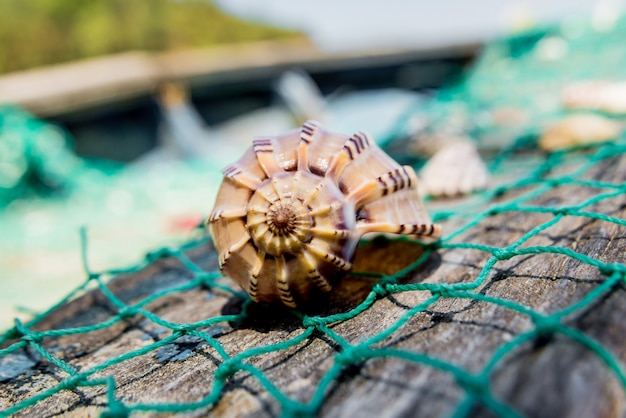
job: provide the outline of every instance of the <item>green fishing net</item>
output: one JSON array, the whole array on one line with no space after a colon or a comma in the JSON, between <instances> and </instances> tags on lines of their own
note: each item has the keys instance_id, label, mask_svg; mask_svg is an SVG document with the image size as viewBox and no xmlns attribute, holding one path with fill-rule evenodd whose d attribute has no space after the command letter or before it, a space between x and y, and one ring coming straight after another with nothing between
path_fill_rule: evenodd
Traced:
<instances>
[{"instance_id":1,"label":"green fishing net","mask_svg":"<svg viewBox=\"0 0 626 418\"><path fill-rule=\"evenodd\" d=\"M53 415L92 405L106 417L145 412L224 414L223 403L244 415L251 398L233 396L235 387L262 398L251 407L286 416L307 416L328 412L328 403L359 388L354 382L367 373L391 392L404 383L374 375L377 365L401 373L416 366L437 373L430 383L408 392L424 402L443 397L448 415L467 416L485 409L501 417L525 415L516 402L508 402L493 383L503 367L513 364L512 353L522 357L530 349L571 342L602 366L608 394L613 386L624 397L626 378L621 329L626 268L624 253L625 167L626 133L612 141L548 153L537 150L537 138L547 124L568 113L559 103L559 90L572 81L590 79L616 79L626 73L626 58L622 45L626 35L626 21L617 20L596 28L581 19L489 44L465 79L436 93L429 106L402 114L388 144L406 143L411 120L418 114L432 131L452 129L472 137L483 151L494 180L489 189L462 200L427 203L435 221L443 223L444 233L439 242L424 245L405 238L394 242L415 257L395 272L373 272L379 257L386 262L399 257L386 241L368 243L370 262L356 263L357 271L344 281L363 280L367 288L354 304L327 311L292 311L257 305L219 273L210 239L200 230L197 238L179 247L165 247L148 254L143 262L128 269L93 271L88 262L87 240L83 239L86 281L56 305L27 323L19 322L0 339L0 415L20 414ZM142 387L185 391L148 402L131 390L146 381L153 382ZM461 352L471 350L455 340L469 326L478 345L472 347L471 364ZM80 351L79 339L109 334L90 351ZM318 365L319 371L305 377L297 374L317 358L330 359ZM428 331L447 328L448 340L428 339ZM392 400L385 406L388 415L417 414L416 410L397 411ZM54 319L55 313L68 305L77 318ZM208 312L188 312L186 305L198 306L198 300L205 302ZM204 374L200 386L183 378L195 372ZM452 398L435 388L442 382L454 387ZM92 297L97 308L84 310L79 302ZM562 299L545 299L547 289L562 293ZM370 326L353 330L350 325L362 320ZM376 402L360 391L362 404ZM514 119L497 117L504 108ZM234 340L248 338L246 350ZM599 327L594 312L604 312ZM501 337L484 340L487 331ZM515 287L523 277L530 286ZM274 316L274 321L264 322L263 315ZM476 318L490 318L488 323L477 323ZM26 386L29 396L19 397ZM432 393L420 392L428 385Z\"/></svg>"},{"instance_id":2,"label":"green fishing net","mask_svg":"<svg viewBox=\"0 0 626 418\"><path fill-rule=\"evenodd\" d=\"M76 178L75 174L81 171L81 161L70 151L67 135L60 129L54 126L43 122L16 108L5 107L0 110L0 208L4 207L18 197L31 196L58 191L63 188L71 188Z\"/></svg>"}]
</instances>

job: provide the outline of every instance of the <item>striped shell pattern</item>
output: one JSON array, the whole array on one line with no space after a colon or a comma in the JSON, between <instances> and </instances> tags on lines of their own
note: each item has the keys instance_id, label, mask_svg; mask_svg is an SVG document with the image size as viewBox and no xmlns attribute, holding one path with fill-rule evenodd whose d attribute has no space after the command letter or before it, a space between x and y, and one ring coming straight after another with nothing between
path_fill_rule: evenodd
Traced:
<instances>
[{"instance_id":1,"label":"striped shell pattern","mask_svg":"<svg viewBox=\"0 0 626 418\"><path fill-rule=\"evenodd\" d=\"M325 292L330 291L335 281L351 270L356 246L362 235L370 232L400 234L436 238L440 232L439 225L432 224L417 191L417 178L411 166L401 166L379 148L368 135L360 132L350 136L326 131L315 122L309 120L299 129L279 136L254 138L252 146L238 161L224 169L224 180L219 190L214 209L207 222L219 255L221 271L240 285L254 301L271 302L279 301L291 308L311 297L315 289Z\"/></svg>"}]
</instances>

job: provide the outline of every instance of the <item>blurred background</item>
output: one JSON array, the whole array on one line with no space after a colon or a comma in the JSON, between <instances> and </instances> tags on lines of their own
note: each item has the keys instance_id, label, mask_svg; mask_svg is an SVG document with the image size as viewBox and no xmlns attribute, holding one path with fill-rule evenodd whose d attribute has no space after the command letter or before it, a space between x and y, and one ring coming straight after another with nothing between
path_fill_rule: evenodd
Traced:
<instances>
[{"instance_id":1,"label":"blurred background","mask_svg":"<svg viewBox=\"0 0 626 418\"><path fill-rule=\"evenodd\" d=\"M559 34L532 38L548 40L537 49L544 60L562 59L569 45L589 30L602 35L617 29L626 0L590 0L510 1L496 0L452 1L390 0L379 2L321 0L307 3L282 0L146 0L138 3L124 0L3 0L0 4L0 331L9 327L14 317L27 319L55 303L86 279L81 264L80 228L85 226L88 238L87 260L91 269L101 271L137 263L149 250L185 241L204 232L196 228L211 209L224 166L238 158L254 135L272 135L294 128L310 117L333 129L349 132L365 130L391 149L425 123L419 109L431 109L432 99L470 73L485 45L493 45L498 39L550 28ZM494 68L503 68L515 54L508 50L507 60L493 60Z\"/></svg>"}]
</instances>

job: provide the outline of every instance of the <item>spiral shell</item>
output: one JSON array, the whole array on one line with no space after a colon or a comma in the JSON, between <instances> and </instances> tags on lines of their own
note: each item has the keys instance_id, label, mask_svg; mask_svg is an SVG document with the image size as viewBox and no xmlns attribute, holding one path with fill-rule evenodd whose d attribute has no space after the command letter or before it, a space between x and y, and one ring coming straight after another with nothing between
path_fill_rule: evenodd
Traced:
<instances>
[{"instance_id":1,"label":"spiral shell","mask_svg":"<svg viewBox=\"0 0 626 418\"><path fill-rule=\"evenodd\" d=\"M370 232L404 234L435 239L440 233L440 226L431 223L417 190L417 177L411 167L399 165L379 148L365 133L359 132L351 136L325 131L316 122L308 121L299 129L277 137L257 137L242 158L222 171L225 177L217 196L214 210L207 221L219 255L219 264L222 272L240 285L254 301L272 302L279 301L290 307L309 298L313 290L330 291L336 280L350 271L356 246L362 235Z\"/></svg>"}]
</instances>

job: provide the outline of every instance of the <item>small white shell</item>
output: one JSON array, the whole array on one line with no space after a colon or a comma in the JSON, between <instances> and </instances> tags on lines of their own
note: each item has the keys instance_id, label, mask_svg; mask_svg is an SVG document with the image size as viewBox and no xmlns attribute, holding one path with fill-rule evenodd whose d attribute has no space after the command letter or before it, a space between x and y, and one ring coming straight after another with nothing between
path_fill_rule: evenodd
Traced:
<instances>
[{"instance_id":1,"label":"small white shell","mask_svg":"<svg viewBox=\"0 0 626 418\"><path fill-rule=\"evenodd\" d=\"M487 187L489 179L489 173L482 159L473 144L466 140L448 143L431 157L420 172L421 184L420 182L421 192L436 197L450 197L467 194Z\"/></svg>"},{"instance_id":2,"label":"small white shell","mask_svg":"<svg viewBox=\"0 0 626 418\"><path fill-rule=\"evenodd\" d=\"M224 170L225 177L218 194L213 212L207 221L218 252L221 271L245 289L254 301L279 302L291 307L309 298L313 290L330 291L335 280L351 269L356 245L363 234L370 232L391 233L436 238L440 232L440 227L431 223L417 190L417 178L411 167L399 165L387 155L365 134L360 132L351 136L324 131L316 122L308 121L298 130L280 136L256 138L242 158Z\"/></svg>"}]
</instances>

